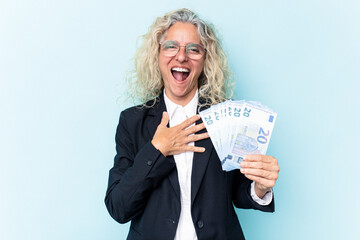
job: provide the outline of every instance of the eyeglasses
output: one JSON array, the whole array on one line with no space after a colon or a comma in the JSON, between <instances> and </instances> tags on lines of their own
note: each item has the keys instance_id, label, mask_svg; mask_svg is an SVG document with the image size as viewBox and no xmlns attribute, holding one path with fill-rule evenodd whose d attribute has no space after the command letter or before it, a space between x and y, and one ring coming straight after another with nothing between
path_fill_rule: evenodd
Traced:
<instances>
[{"instance_id":1,"label":"eyeglasses","mask_svg":"<svg viewBox=\"0 0 360 240\"><path fill-rule=\"evenodd\" d=\"M175 56L179 51L181 47L185 47L185 51L187 56L191 59L196 60L200 59L204 54L206 50L200 44L192 43L182 46L176 41L170 40L160 43L162 54L163 52L164 56L171 57Z\"/></svg>"}]
</instances>

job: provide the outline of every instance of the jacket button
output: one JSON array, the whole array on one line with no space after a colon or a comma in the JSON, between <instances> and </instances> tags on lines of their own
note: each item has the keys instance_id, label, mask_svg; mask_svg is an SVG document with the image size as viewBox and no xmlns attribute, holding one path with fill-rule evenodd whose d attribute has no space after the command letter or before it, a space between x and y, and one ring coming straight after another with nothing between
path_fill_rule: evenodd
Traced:
<instances>
[{"instance_id":1,"label":"jacket button","mask_svg":"<svg viewBox=\"0 0 360 240\"><path fill-rule=\"evenodd\" d=\"M200 229L203 228L204 224L202 220L199 220L197 223L197 225Z\"/></svg>"},{"instance_id":2,"label":"jacket button","mask_svg":"<svg viewBox=\"0 0 360 240\"><path fill-rule=\"evenodd\" d=\"M147 160L147 165L151 166L153 162L150 160L148 162Z\"/></svg>"}]
</instances>

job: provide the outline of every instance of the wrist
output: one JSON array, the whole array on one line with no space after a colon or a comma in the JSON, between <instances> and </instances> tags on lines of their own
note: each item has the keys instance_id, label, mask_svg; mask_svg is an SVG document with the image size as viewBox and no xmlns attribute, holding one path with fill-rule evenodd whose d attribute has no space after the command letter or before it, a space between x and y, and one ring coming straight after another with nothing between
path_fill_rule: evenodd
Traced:
<instances>
[{"instance_id":1,"label":"wrist","mask_svg":"<svg viewBox=\"0 0 360 240\"><path fill-rule=\"evenodd\" d=\"M161 154L165 156L166 158L167 156L167 155L165 151L163 150L162 149L161 144L160 144L155 141L154 142L154 138L151 142L151 143L157 150L161 152Z\"/></svg>"},{"instance_id":2,"label":"wrist","mask_svg":"<svg viewBox=\"0 0 360 240\"><path fill-rule=\"evenodd\" d=\"M271 188L266 187L262 186L258 186L260 185L255 182L255 184L254 189L257 196L261 199L265 196L266 193L271 191Z\"/></svg>"}]
</instances>

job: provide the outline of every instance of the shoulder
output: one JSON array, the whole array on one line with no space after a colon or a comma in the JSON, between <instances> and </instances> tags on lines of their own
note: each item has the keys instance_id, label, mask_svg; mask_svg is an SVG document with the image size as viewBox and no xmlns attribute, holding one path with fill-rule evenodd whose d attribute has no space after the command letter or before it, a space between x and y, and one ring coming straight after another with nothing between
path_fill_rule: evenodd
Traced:
<instances>
[{"instance_id":1,"label":"shoulder","mask_svg":"<svg viewBox=\"0 0 360 240\"><path fill-rule=\"evenodd\" d=\"M151 101L147 102L147 103L131 107L124 110L120 113L120 115L117 130L117 136L125 135L130 136L130 138L138 139L142 139L143 137L148 135L149 129L151 130L155 125L155 128L158 124L157 122L158 116L162 116L161 115L160 109L157 102L153 105Z\"/></svg>"},{"instance_id":2,"label":"shoulder","mask_svg":"<svg viewBox=\"0 0 360 240\"><path fill-rule=\"evenodd\" d=\"M126 109L122 111L121 110L120 117L120 118L125 117L133 117L138 116L145 113L146 111L145 107L142 105L136 105L138 106L133 106Z\"/></svg>"},{"instance_id":3,"label":"shoulder","mask_svg":"<svg viewBox=\"0 0 360 240\"><path fill-rule=\"evenodd\" d=\"M120 117L121 115L128 116L138 116L144 114L146 114L154 110L152 109L155 108L156 108L156 101L154 104L154 100L151 100L147 102L142 104L130 107L122 111L121 110Z\"/></svg>"},{"instance_id":4,"label":"shoulder","mask_svg":"<svg viewBox=\"0 0 360 240\"><path fill-rule=\"evenodd\" d=\"M148 102L138 105L130 107L124 110L120 113L120 117L119 121L132 121L132 122L137 120L146 118L147 116L156 115L160 108L162 108L158 105L162 105L159 103L161 102L159 97L154 100L149 100Z\"/></svg>"}]
</instances>

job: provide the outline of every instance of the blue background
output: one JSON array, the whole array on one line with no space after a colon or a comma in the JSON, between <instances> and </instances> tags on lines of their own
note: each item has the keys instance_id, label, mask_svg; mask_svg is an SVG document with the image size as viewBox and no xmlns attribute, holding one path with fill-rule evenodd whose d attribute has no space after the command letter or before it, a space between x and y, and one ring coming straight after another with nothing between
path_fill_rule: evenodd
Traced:
<instances>
[{"instance_id":1,"label":"blue background","mask_svg":"<svg viewBox=\"0 0 360 240\"><path fill-rule=\"evenodd\" d=\"M0 239L89 239L125 239L129 225L120 225L110 218L103 203L107 183L108 171L112 165L115 152L114 135L120 111L132 103L121 98L126 90L124 79L131 66L138 36L145 33L155 18L175 8L188 7L216 26L236 78L235 98L259 101L279 112L268 153L278 158L282 170L275 189L276 212L272 214L248 210L237 210L247 239L360 239L358 228L359 194L358 170L360 166L357 150L360 142L359 86L360 74L360 3L354 0L251 1L239 0L170 2L163 0L125 2L121 1L72 0L52 1L0 0L0 235Z\"/></svg>"}]
</instances>

